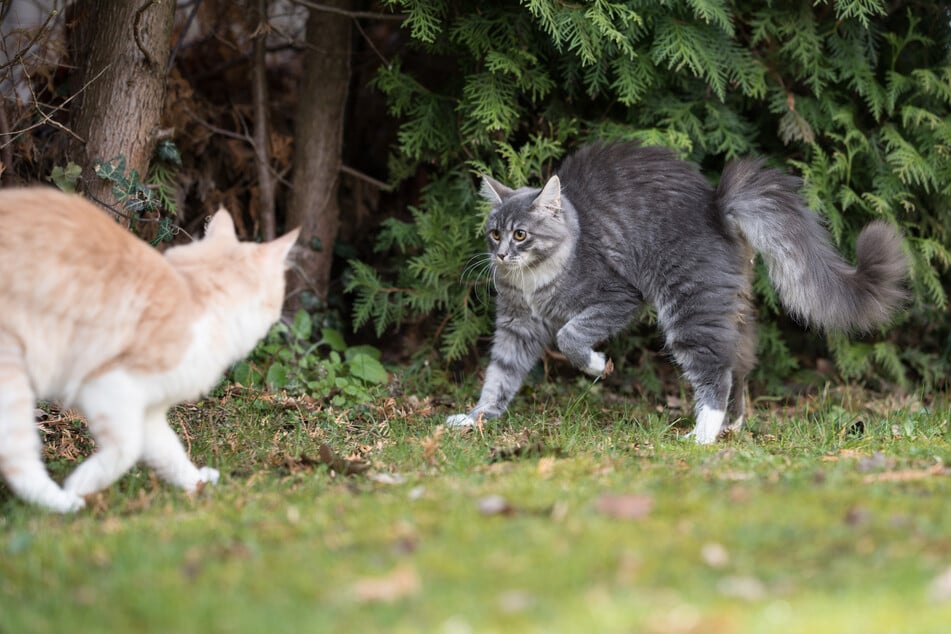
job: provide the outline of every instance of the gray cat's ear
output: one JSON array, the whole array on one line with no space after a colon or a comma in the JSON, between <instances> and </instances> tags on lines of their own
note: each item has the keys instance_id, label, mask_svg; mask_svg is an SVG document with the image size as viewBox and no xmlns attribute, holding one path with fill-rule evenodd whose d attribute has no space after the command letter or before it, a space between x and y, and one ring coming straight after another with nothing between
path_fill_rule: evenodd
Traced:
<instances>
[{"instance_id":1,"label":"gray cat's ear","mask_svg":"<svg viewBox=\"0 0 951 634\"><path fill-rule=\"evenodd\" d=\"M561 192L560 181L557 175L553 175L546 184L536 199L533 204L537 208L557 215L562 210L561 199Z\"/></svg>"},{"instance_id":2,"label":"gray cat's ear","mask_svg":"<svg viewBox=\"0 0 951 634\"><path fill-rule=\"evenodd\" d=\"M482 175L482 186L480 192L482 196L494 206L502 204L506 200L514 193L512 189L493 179L487 175Z\"/></svg>"}]
</instances>

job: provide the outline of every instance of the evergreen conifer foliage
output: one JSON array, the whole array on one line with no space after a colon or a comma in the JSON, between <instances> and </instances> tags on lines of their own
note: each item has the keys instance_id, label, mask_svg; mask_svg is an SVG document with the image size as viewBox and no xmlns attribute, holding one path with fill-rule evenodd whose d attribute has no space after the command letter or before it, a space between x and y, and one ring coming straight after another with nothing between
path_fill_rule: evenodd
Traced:
<instances>
[{"instance_id":1,"label":"evergreen conifer foliage","mask_svg":"<svg viewBox=\"0 0 951 634\"><path fill-rule=\"evenodd\" d=\"M803 176L806 200L825 219L841 249L849 253L859 229L873 218L884 218L901 226L912 263L912 300L903 328L856 343L832 336L827 343L843 374L854 378L874 372L896 382L911 377L940 380L942 363L951 355L947 319L947 272L951 257L951 16L943 3L866 0L766 3L738 0L606 1L567 3L550 0L455 2L439 0L385 0L384 4L407 15L404 25L411 43L402 53L420 69L428 58L450 64L453 72L428 74L396 58L375 78L401 128L389 164L394 182L423 171L429 183L412 212L412 222L385 221L377 245L393 259L385 272L354 261L346 288L355 295L355 322L383 332L412 320L428 319L435 345L449 361L465 356L479 337L491 332L491 284L484 261L481 231L485 211L477 194L478 173L488 173L513 186L542 183L565 154L590 139L631 140L674 148L683 157L699 162L714 179L727 159L754 153ZM789 321L775 321L779 309L767 282L759 280L762 378L778 378L796 368L783 335Z\"/></svg>"}]
</instances>

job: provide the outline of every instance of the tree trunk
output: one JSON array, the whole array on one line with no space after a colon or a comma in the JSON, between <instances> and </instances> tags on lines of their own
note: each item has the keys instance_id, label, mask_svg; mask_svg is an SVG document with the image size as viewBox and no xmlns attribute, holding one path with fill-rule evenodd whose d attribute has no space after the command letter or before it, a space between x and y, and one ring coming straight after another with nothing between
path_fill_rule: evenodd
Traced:
<instances>
[{"instance_id":1,"label":"tree trunk","mask_svg":"<svg viewBox=\"0 0 951 634\"><path fill-rule=\"evenodd\" d=\"M254 116L254 143L258 184L258 215L262 240L269 241L276 239L275 200L275 192L274 179L271 173L269 145L270 141L268 88L267 79L266 50L268 30L268 0L250 0L249 12L251 30L254 34L253 45L254 50L252 72L252 101Z\"/></svg>"},{"instance_id":2,"label":"tree trunk","mask_svg":"<svg viewBox=\"0 0 951 634\"><path fill-rule=\"evenodd\" d=\"M300 242L305 246L288 283L293 306L310 305L306 294L313 293L318 301L325 302L327 298L334 247L340 223L337 193L340 171L344 116L350 77L351 33L350 18L342 14L311 8L306 29L307 50L305 54L295 133L293 191L287 218L288 227L302 226ZM322 5L349 11L350 0L325 0Z\"/></svg>"},{"instance_id":3,"label":"tree trunk","mask_svg":"<svg viewBox=\"0 0 951 634\"><path fill-rule=\"evenodd\" d=\"M166 71L170 51L175 0L79 0L75 6L76 26L71 46L78 68L78 80L74 87L81 92L71 110L71 128L83 141L75 146L75 161L83 167L83 190L87 195L111 205L116 203L110 183L96 176L93 170L96 160L110 162L120 157L125 157L127 170L135 169L142 180L146 178L160 123L164 98Z\"/></svg>"}]
</instances>

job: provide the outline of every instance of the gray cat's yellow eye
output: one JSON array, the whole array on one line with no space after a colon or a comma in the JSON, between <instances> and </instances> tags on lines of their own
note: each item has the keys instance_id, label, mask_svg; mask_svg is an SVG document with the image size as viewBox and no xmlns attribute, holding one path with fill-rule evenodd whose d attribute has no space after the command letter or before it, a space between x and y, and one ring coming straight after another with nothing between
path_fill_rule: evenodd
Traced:
<instances>
[{"instance_id":1,"label":"gray cat's yellow eye","mask_svg":"<svg viewBox=\"0 0 951 634\"><path fill-rule=\"evenodd\" d=\"M527 237L526 231L518 229L513 232L513 239L519 242L524 241Z\"/></svg>"},{"instance_id":2,"label":"gray cat's yellow eye","mask_svg":"<svg viewBox=\"0 0 951 634\"><path fill-rule=\"evenodd\" d=\"M501 236L500 232L497 230L491 230L489 233L490 238L494 241L496 241L496 242L500 240Z\"/></svg>"}]
</instances>

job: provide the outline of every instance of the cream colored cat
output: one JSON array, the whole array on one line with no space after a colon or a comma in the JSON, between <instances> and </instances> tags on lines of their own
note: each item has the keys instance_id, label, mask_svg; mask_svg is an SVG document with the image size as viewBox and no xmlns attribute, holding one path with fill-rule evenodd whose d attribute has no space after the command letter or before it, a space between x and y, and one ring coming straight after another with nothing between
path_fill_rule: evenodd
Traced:
<instances>
[{"instance_id":1,"label":"cream colored cat","mask_svg":"<svg viewBox=\"0 0 951 634\"><path fill-rule=\"evenodd\" d=\"M192 492L200 482L217 482L218 472L210 467L195 468L166 420L167 409L180 401L194 399L214 386L228 365L245 356L279 317L283 300L285 260L296 239L297 230L267 244L239 243L230 215L223 209L213 216L203 240L168 249L163 256L119 226L102 211L80 197L48 188L0 190L0 472L14 493L22 499L59 512L75 511L84 505L84 496L109 486L140 460L169 482ZM67 478L62 488L49 478L41 459L41 444L33 418L36 399L53 400L83 411L96 442L96 451Z\"/></svg>"}]
</instances>

